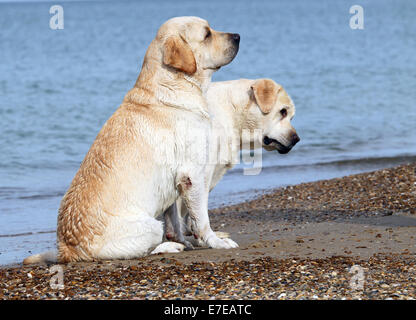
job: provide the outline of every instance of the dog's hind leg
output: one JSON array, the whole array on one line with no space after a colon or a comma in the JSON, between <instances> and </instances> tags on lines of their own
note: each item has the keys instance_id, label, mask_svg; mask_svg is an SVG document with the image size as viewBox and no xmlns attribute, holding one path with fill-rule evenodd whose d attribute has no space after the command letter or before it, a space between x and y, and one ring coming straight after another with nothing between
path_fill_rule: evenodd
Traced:
<instances>
[{"instance_id":1,"label":"dog's hind leg","mask_svg":"<svg viewBox=\"0 0 416 320\"><path fill-rule=\"evenodd\" d=\"M149 216L137 215L131 216L113 217L106 229L106 232L98 240L92 249L94 258L103 259L129 259L141 257L148 255L153 250L163 241L163 223Z\"/></svg>"},{"instance_id":2,"label":"dog's hind leg","mask_svg":"<svg viewBox=\"0 0 416 320\"><path fill-rule=\"evenodd\" d=\"M176 253L184 251L185 247L186 248L184 244L176 242L172 242L168 241L170 242L164 242L156 247L151 253L151 254L166 253Z\"/></svg>"}]
</instances>

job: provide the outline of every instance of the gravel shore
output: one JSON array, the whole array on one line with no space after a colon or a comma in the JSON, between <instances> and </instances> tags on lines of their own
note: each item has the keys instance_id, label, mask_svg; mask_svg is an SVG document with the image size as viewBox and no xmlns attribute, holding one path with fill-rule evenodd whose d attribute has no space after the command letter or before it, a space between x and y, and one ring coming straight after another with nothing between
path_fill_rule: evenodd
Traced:
<instances>
[{"instance_id":1,"label":"gravel shore","mask_svg":"<svg viewBox=\"0 0 416 320\"><path fill-rule=\"evenodd\" d=\"M93 263L74 263L62 265L63 287L52 288L59 273L48 265L4 267L0 269L0 299L348 299L416 299L416 244L415 240L416 216L416 163L393 168L335 179L281 188L252 201L216 209L210 212L213 229L230 233L232 239L239 243L240 248L229 250L216 250L203 248L176 254L161 254L134 260L116 261L104 261Z\"/></svg>"}]
</instances>

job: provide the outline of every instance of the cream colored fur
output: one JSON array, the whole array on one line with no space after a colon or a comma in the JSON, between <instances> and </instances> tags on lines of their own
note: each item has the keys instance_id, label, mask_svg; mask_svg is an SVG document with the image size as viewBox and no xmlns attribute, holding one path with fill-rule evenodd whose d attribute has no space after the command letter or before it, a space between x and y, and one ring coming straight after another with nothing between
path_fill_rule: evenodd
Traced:
<instances>
[{"instance_id":1,"label":"cream colored fur","mask_svg":"<svg viewBox=\"0 0 416 320\"><path fill-rule=\"evenodd\" d=\"M207 151L211 123L209 117L205 95L213 72L232 61L238 50L239 35L213 31L205 20L195 17L172 18L162 25L146 53L141 72L134 87L126 95L121 105L101 129L62 200L58 217L57 237L58 245L57 261L61 263L105 259L124 259L140 257L148 254L163 241L163 224L155 218L169 208L180 195L186 205L196 233L208 246L215 248L229 248L230 243L217 237L210 227L207 206L209 189L205 180L206 162L201 156ZM42 254L26 258L24 263L43 262L47 256ZM170 249L177 250L177 244Z\"/></svg>"},{"instance_id":2,"label":"cream colored fur","mask_svg":"<svg viewBox=\"0 0 416 320\"><path fill-rule=\"evenodd\" d=\"M276 150L282 153L287 152L300 140L290 121L295 116L295 107L292 100L282 86L269 79L259 79L255 80L242 79L238 80L212 83L207 94L208 106L212 121L212 129L210 139L210 163L206 168L206 180L212 190L226 172L239 162L240 146L250 146L256 136L248 134L244 135L243 131L261 130L262 134L257 137L256 143L269 151ZM199 240L195 241L193 237L185 239L183 235L193 233L192 224L187 223L187 216L188 212L181 199L178 199L175 204L165 212L166 236L169 240L177 241L188 246L205 244ZM264 141L266 136L269 141L277 140L266 145Z\"/></svg>"}]
</instances>

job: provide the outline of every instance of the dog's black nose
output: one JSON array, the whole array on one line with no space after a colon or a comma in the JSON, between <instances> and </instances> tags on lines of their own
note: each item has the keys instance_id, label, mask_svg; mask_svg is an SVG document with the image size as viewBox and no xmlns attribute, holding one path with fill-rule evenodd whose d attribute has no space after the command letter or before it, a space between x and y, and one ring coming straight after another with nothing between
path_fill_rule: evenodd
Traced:
<instances>
[{"instance_id":1,"label":"dog's black nose","mask_svg":"<svg viewBox=\"0 0 416 320\"><path fill-rule=\"evenodd\" d=\"M294 133L292 136L292 145L294 146L296 144L300 141L300 137L296 134L298 133Z\"/></svg>"},{"instance_id":2,"label":"dog's black nose","mask_svg":"<svg viewBox=\"0 0 416 320\"><path fill-rule=\"evenodd\" d=\"M239 43L240 41L240 35L236 33L234 34L231 35L231 36L234 42Z\"/></svg>"}]
</instances>

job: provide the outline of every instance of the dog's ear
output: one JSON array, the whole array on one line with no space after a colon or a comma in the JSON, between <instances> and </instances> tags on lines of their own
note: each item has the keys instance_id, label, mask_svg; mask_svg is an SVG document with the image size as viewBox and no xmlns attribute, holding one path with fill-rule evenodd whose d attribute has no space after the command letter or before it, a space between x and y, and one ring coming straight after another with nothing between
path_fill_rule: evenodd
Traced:
<instances>
[{"instance_id":1,"label":"dog's ear","mask_svg":"<svg viewBox=\"0 0 416 320\"><path fill-rule=\"evenodd\" d=\"M184 72L189 75L195 74L197 67L195 58L192 51L190 47L181 37L177 36L171 36L165 41L163 51L163 63L180 71Z\"/></svg>"},{"instance_id":2,"label":"dog's ear","mask_svg":"<svg viewBox=\"0 0 416 320\"><path fill-rule=\"evenodd\" d=\"M271 111L276 102L278 94L282 87L274 82L273 80L267 79L260 79L255 81L255 82L251 87L257 104L263 113L267 114Z\"/></svg>"}]
</instances>

